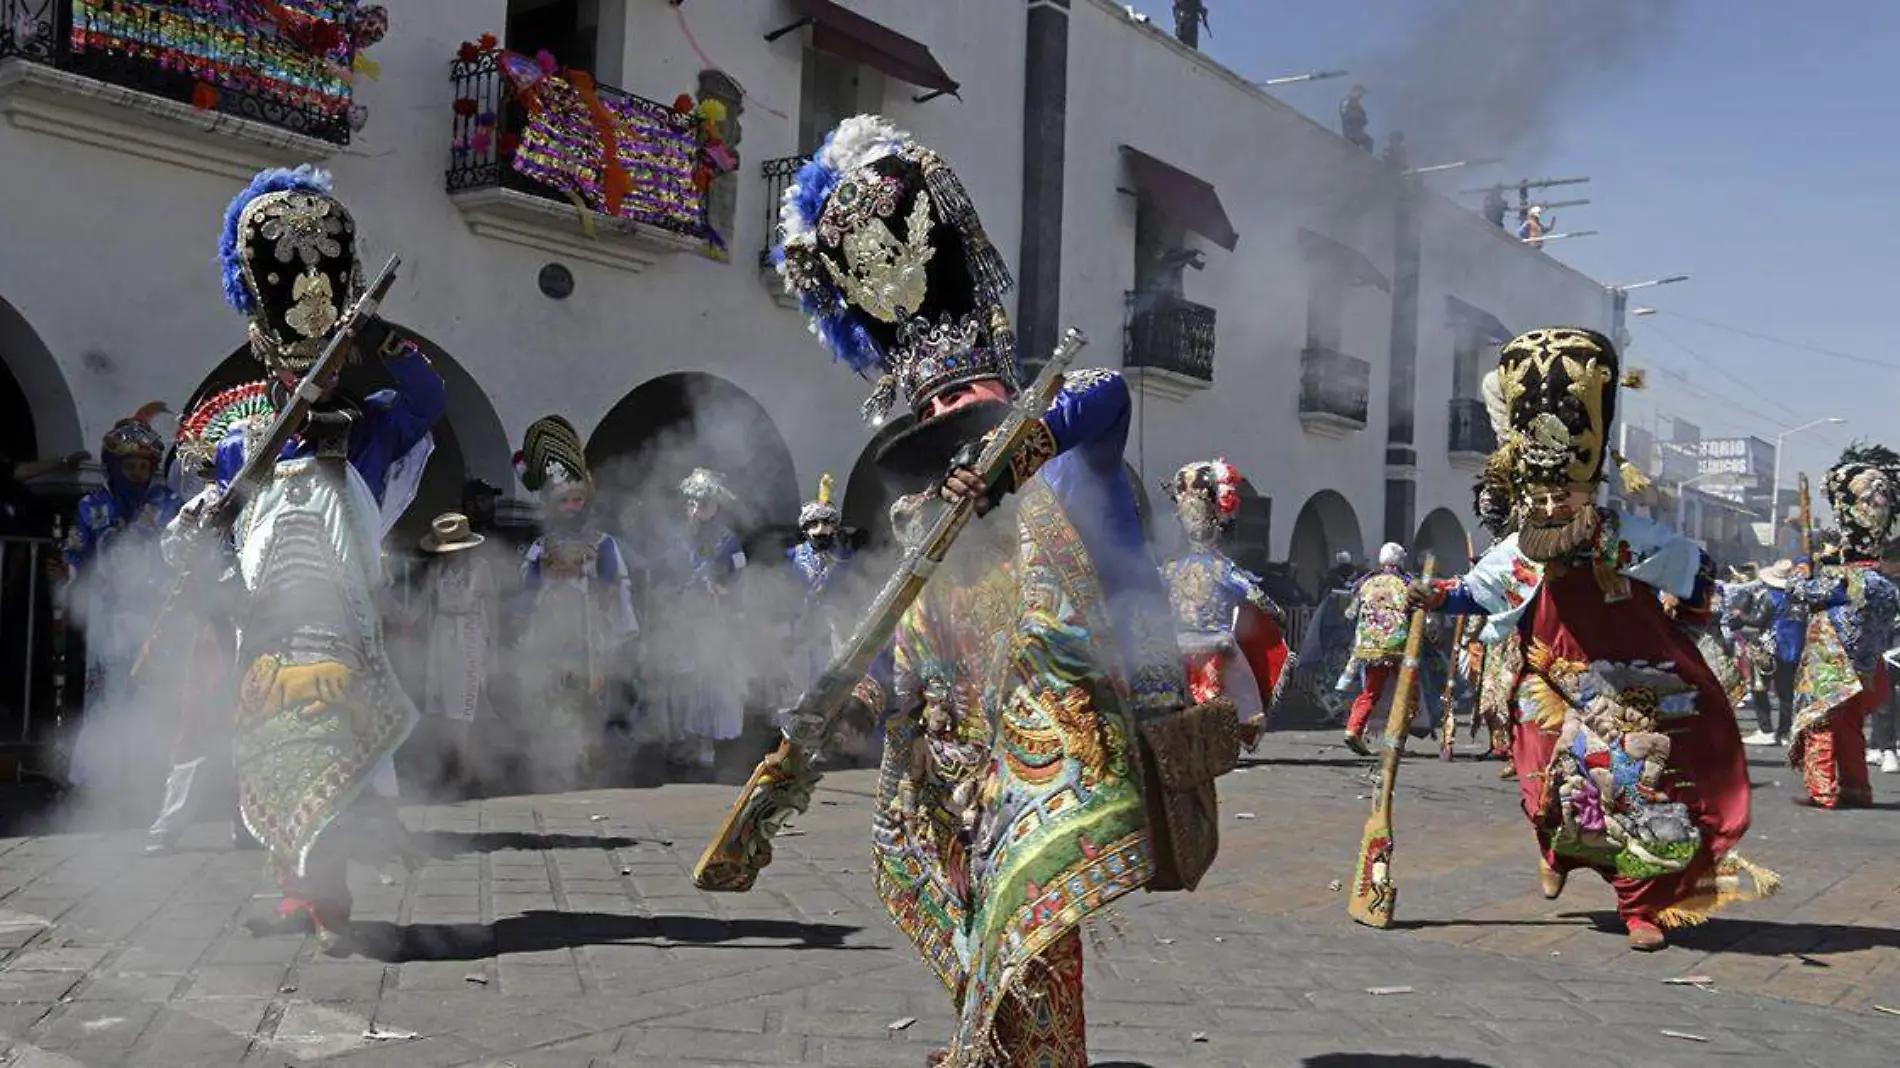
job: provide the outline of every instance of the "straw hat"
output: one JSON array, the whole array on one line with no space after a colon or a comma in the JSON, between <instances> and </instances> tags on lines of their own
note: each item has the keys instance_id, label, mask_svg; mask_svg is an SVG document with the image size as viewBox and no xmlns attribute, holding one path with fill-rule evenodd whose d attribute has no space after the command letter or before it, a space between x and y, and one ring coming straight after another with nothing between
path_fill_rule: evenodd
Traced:
<instances>
[{"instance_id":1,"label":"straw hat","mask_svg":"<svg viewBox=\"0 0 1900 1068\"><path fill-rule=\"evenodd\" d=\"M482 535L472 532L468 518L460 513L446 513L432 520L430 533L422 538L420 544L424 551L432 553L447 553L469 549L482 544L485 539Z\"/></svg>"},{"instance_id":2,"label":"straw hat","mask_svg":"<svg viewBox=\"0 0 1900 1068\"><path fill-rule=\"evenodd\" d=\"M1761 569L1756 577L1766 586L1776 589L1785 589L1793 576L1793 562L1787 559L1782 559L1767 567Z\"/></svg>"}]
</instances>

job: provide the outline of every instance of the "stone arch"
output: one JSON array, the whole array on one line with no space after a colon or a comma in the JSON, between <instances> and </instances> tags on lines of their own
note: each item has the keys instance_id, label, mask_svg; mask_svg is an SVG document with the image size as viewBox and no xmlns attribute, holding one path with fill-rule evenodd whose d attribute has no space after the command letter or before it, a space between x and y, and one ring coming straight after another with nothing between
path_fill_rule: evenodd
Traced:
<instances>
[{"instance_id":1,"label":"stone arch","mask_svg":"<svg viewBox=\"0 0 1900 1068\"><path fill-rule=\"evenodd\" d=\"M1453 511L1447 508L1439 508L1426 515L1413 540L1412 553L1414 569L1422 568L1425 554L1429 552L1435 557L1437 572L1441 574L1461 574L1468 566L1468 547L1467 532L1462 522Z\"/></svg>"},{"instance_id":2,"label":"stone arch","mask_svg":"<svg viewBox=\"0 0 1900 1068\"><path fill-rule=\"evenodd\" d=\"M1341 494L1331 489L1319 491L1307 500L1295 520L1289 550L1289 558L1297 581L1306 592L1317 595L1337 553L1344 552L1351 554L1354 564L1363 566L1366 556L1365 546L1359 523L1350 502Z\"/></svg>"},{"instance_id":3,"label":"stone arch","mask_svg":"<svg viewBox=\"0 0 1900 1068\"><path fill-rule=\"evenodd\" d=\"M418 344L446 385L448 412L433 430L435 447L415 500L392 532L395 545L425 533L433 516L462 508L463 486L470 478L481 478L503 490L515 484L510 441L492 404L476 380L438 344L390 320ZM201 381L185 411L222 389L260 378L265 374L246 344L240 346ZM373 358L347 365L341 380L344 391L360 396L394 385L381 361Z\"/></svg>"},{"instance_id":4,"label":"stone arch","mask_svg":"<svg viewBox=\"0 0 1900 1068\"><path fill-rule=\"evenodd\" d=\"M33 327L15 307L0 297L0 454L19 460L58 456L82 449L97 451L98 442L87 442L73 395L56 359Z\"/></svg>"},{"instance_id":5,"label":"stone arch","mask_svg":"<svg viewBox=\"0 0 1900 1068\"><path fill-rule=\"evenodd\" d=\"M587 441L587 458L603 499L634 552L645 553L644 546L664 544L684 520L678 485L696 467L720 470L738 501L729 520L754 557L772 553L795 542L797 509L816 488L799 482L791 453L767 410L747 392L723 378L700 372L675 372L649 379L626 394L599 423Z\"/></svg>"}]
</instances>

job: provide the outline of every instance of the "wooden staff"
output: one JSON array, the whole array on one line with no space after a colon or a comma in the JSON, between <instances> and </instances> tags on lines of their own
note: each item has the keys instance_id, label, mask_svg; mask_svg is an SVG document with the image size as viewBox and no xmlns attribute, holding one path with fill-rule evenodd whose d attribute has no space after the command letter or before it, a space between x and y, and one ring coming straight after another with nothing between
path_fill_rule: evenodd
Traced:
<instances>
[{"instance_id":1,"label":"wooden staff","mask_svg":"<svg viewBox=\"0 0 1900 1068\"><path fill-rule=\"evenodd\" d=\"M1442 701L1444 708L1440 742L1440 758L1448 762L1454 758L1456 715L1455 699L1459 674L1459 659L1464 650L1470 617L1460 614L1455 620L1448 655L1448 678L1444 689ZM1466 560L1475 562L1471 537L1466 534Z\"/></svg>"},{"instance_id":2,"label":"wooden staff","mask_svg":"<svg viewBox=\"0 0 1900 1068\"><path fill-rule=\"evenodd\" d=\"M1422 606L1411 614L1409 634L1382 742L1379 789L1364 829L1357 863L1352 874L1348 912L1355 921L1374 928L1387 929L1393 921L1397 887L1390 876L1395 843L1392 825L1392 811L1401 747L1419 699L1418 669L1425 629L1427 610ZM1434 578L1435 560L1427 555L1421 581L1429 583Z\"/></svg>"}]
</instances>

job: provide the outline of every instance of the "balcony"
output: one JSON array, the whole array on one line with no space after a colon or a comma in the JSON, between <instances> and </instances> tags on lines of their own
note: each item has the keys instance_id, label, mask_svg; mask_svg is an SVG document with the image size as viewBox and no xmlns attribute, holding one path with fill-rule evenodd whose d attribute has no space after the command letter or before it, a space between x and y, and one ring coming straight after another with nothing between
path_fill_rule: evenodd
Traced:
<instances>
[{"instance_id":1,"label":"balcony","mask_svg":"<svg viewBox=\"0 0 1900 1068\"><path fill-rule=\"evenodd\" d=\"M1498 444L1484 401L1478 399L1456 398L1450 401L1447 437L1450 460L1454 465L1473 469L1480 468Z\"/></svg>"},{"instance_id":2,"label":"balcony","mask_svg":"<svg viewBox=\"0 0 1900 1068\"><path fill-rule=\"evenodd\" d=\"M779 238L779 219L782 198L798 172L808 161L808 157L793 156L767 160L761 164L761 173L765 186L765 238L759 254L759 267L762 282L780 303L790 307L796 306L795 300L785 291L772 259L772 251Z\"/></svg>"},{"instance_id":3,"label":"balcony","mask_svg":"<svg viewBox=\"0 0 1900 1068\"><path fill-rule=\"evenodd\" d=\"M1129 310L1125 333L1124 366L1127 374L1140 388L1179 400L1213 385L1216 338L1216 310L1167 294L1158 295L1130 292L1125 296Z\"/></svg>"},{"instance_id":4,"label":"balcony","mask_svg":"<svg viewBox=\"0 0 1900 1068\"><path fill-rule=\"evenodd\" d=\"M562 72L542 77L529 100L520 96L503 69L503 52L466 46L450 68L454 92L447 192L475 234L543 252L631 272L643 270L665 256L706 250L719 242L706 222L706 194L695 180L701 150L693 117L666 105L605 85L591 85L586 95ZM608 164L602 140L612 140L614 164Z\"/></svg>"},{"instance_id":5,"label":"balcony","mask_svg":"<svg viewBox=\"0 0 1900 1068\"><path fill-rule=\"evenodd\" d=\"M1321 436L1342 437L1367 428L1370 388L1370 365L1367 361L1322 348L1309 348L1302 352L1299 411L1302 424L1307 431Z\"/></svg>"},{"instance_id":6,"label":"balcony","mask_svg":"<svg viewBox=\"0 0 1900 1068\"><path fill-rule=\"evenodd\" d=\"M82 0L0 0L0 110L16 128L234 179L246 179L263 167L325 159L350 142L353 120L360 123L363 114L353 106L349 73L357 48L344 26L356 7L354 0L313 0L269 14L239 6L224 14L170 1L93 3ZM281 26L275 19L302 20Z\"/></svg>"}]
</instances>

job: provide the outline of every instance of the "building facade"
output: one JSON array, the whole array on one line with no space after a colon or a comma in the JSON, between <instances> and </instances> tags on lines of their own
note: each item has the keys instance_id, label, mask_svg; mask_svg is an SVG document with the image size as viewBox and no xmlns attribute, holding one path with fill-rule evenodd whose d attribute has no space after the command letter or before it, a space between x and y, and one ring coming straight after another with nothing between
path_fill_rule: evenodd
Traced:
<instances>
[{"instance_id":1,"label":"building facade","mask_svg":"<svg viewBox=\"0 0 1900 1068\"><path fill-rule=\"evenodd\" d=\"M358 131L338 126L336 108L265 98L241 78L212 84L110 48L111 15L138 4L0 0L0 248L0 418L15 456L91 448L115 420L156 398L180 408L201 391L245 376L244 322L221 304L212 260L223 206L256 168L310 162L332 170L375 262L400 253L404 265L385 314L424 337L448 380L452 404L417 515L452 507L463 478L481 477L522 497L509 460L522 428L546 412L566 413L588 437L590 458L623 503L629 536L675 505L669 489L695 465L726 469L758 526L789 521L821 471L840 475L848 521L880 530L883 496L864 459L870 436L854 415L867 387L830 363L762 261L783 186L826 129L856 111L881 111L953 160L1019 280L1019 330L1031 358L1071 324L1092 336L1082 364L1128 368L1139 389L1128 463L1148 494L1182 462L1223 453L1252 480L1240 535L1252 554L1314 578L1339 551L1363 560L1384 539L1463 554L1475 462L1491 445L1475 388L1492 344L1511 331L1553 321L1610 329L1605 290L1430 191L1106 0L958 0L958 4L804 0L715 5L642 0L404 0L342 94L368 116ZM680 94L724 108L712 124L725 153L704 196L706 227L630 218L537 182L512 161L532 142L533 104L511 88L503 49L589 72L623 132L658 123ZM303 0L289 7L320 17L354 8L343 0ZM656 178L635 166L630 200Z\"/></svg>"}]
</instances>

